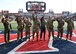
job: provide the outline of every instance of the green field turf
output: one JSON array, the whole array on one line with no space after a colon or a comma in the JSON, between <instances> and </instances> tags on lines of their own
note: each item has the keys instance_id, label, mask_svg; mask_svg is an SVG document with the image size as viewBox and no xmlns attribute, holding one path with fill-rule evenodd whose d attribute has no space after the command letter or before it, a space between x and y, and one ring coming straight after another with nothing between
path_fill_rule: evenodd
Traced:
<instances>
[{"instance_id":1,"label":"green field turf","mask_svg":"<svg viewBox=\"0 0 76 54\"><path fill-rule=\"evenodd\" d=\"M12 27L13 30L17 30L17 25L16 21L12 21L11 23ZM54 29L57 29L57 25L58 25L56 20L54 23ZM4 30L4 27L2 23L0 23L0 30ZM67 23L65 23L64 28L64 30L68 29L65 27L67 27ZM76 21L74 21L74 24L76 30ZM32 21L31 20L31 22L32 22Z\"/></svg>"}]
</instances>

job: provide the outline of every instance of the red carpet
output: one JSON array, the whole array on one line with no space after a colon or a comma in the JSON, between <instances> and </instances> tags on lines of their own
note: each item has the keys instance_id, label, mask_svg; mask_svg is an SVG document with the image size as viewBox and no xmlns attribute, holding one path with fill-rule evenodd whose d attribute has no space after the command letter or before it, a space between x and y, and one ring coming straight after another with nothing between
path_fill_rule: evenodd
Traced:
<instances>
[{"instance_id":1,"label":"red carpet","mask_svg":"<svg viewBox=\"0 0 76 54\"><path fill-rule=\"evenodd\" d=\"M26 43L17 50L17 52L26 51L36 51L40 50L38 51L45 50L53 50L49 48L48 47L48 42L49 44L48 35L46 32L46 40L45 42L43 36L41 42L40 39L40 35L37 42L36 39L36 38L35 36L34 41L32 41L32 39Z\"/></svg>"},{"instance_id":2,"label":"red carpet","mask_svg":"<svg viewBox=\"0 0 76 54\"><path fill-rule=\"evenodd\" d=\"M48 41L33 41L35 42L30 41L26 43L21 47L17 50L17 52L26 51L34 51L41 50L39 51L44 50L50 50L52 49L48 48Z\"/></svg>"}]
</instances>

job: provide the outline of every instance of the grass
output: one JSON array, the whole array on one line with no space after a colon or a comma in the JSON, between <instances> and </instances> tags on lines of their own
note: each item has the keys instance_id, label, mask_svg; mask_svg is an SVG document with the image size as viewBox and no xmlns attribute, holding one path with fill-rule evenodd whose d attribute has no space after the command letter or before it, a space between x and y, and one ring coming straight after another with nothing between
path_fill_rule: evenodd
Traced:
<instances>
[{"instance_id":1,"label":"grass","mask_svg":"<svg viewBox=\"0 0 76 54\"><path fill-rule=\"evenodd\" d=\"M12 21L11 23L12 27L13 30L17 30L17 25L16 21ZM54 25L54 29L57 29L57 24L58 26L57 21L56 21L52 24ZM4 27L2 23L0 23L0 30L4 30ZM64 28L64 30L68 29L65 27L67 27L67 23L65 23ZM76 21L74 21L74 24L76 30ZM31 22L32 22L32 21L31 20Z\"/></svg>"}]
</instances>

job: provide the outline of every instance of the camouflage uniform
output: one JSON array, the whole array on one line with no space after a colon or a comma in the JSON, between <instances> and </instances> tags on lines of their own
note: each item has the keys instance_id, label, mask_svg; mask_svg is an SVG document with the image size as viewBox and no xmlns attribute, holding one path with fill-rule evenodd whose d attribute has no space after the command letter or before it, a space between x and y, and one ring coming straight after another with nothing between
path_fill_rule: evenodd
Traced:
<instances>
[{"instance_id":1,"label":"camouflage uniform","mask_svg":"<svg viewBox=\"0 0 76 54\"><path fill-rule=\"evenodd\" d=\"M32 24L31 23L28 18L24 20L24 22L26 25L25 30L26 28L26 39L28 34L29 36L29 40L30 38L30 28Z\"/></svg>"},{"instance_id":2,"label":"camouflage uniform","mask_svg":"<svg viewBox=\"0 0 76 54\"><path fill-rule=\"evenodd\" d=\"M48 21L47 22L47 28L49 36L48 34L49 40L50 38L50 32L52 32L52 35L54 39L54 34L53 23L55 21L54 17L49 17Z\"/></svg>"},{"instance_id":3,"label":"camouflage uniform","mask_svg":"<svg viewBox=\"0 0 76 54\"><path fill-rule=\"evenodd\" d=\"M4 19L3 17L2 22L4 26L4 39L6 43L9 43L10 39L10 32L12 29L11 25L8 21L8 19Z\"/></svg>"},{"instance_id":4,"label":"camouflage uniform","mask_svg":"<svg viewBox=\"0 0 76 54\"><path fill-rule=\"evenodd\" d=\"M57 36L59 39L59 35L61 39L63 35L63 31L64 21L62 18L63 17L60 17L57 19L58 23L58 36Z\"/></svg>"},{"instance_id":5,"label":"camouflage uniform","mask_svg":"<svg viewBox=\"0 0 76 54\"><path fill-rule=\"evenodd\" d=\"M38 35L39 31L40 23L37 18L37 16L35 17L33 17L33 41L34 39L35 32L37 36L36 37L37 41L38 39Z\"/></svg>"},{"instance_id":6,"label":"camouflage uniform","mask_svg":"<svg viewBox=\"0 0 76 54\"><path fill-rule=\"evenodd\" d=\"M46 23L44 19L44 17L41 18L41 22L40 29L41 29L40 36L40 41L42 38L42 33L44 33L44 39L45 41L46 29Z\"/></svg>"},{"instance_id":7,"label":"camouflage uniform","mask_svg":"<svg viewBox=\"0 0 76 54\"><path fill-rule=\"evenodd\" d=\"M15 21L17 21L18 26L17 27L18 31L17 34L18 34L17 38L18 40L20 36L21 40L23 35L24 24L22 20L21 16L18 16Z\"/></svg>"},{"instance_id":8,"label":"camouflage uniform","mask_svg":"<svg viewBox=\"0 0 76 54\"><path fill-rule=\"evenodd\" d=\"M70 18L68 18L64 21L67 22L67 31L66 40L68 39L68 35L70 32L70 39L71 41L72 33L74 28L74 24L72 19Z\"/></svg>"}]
</instances>

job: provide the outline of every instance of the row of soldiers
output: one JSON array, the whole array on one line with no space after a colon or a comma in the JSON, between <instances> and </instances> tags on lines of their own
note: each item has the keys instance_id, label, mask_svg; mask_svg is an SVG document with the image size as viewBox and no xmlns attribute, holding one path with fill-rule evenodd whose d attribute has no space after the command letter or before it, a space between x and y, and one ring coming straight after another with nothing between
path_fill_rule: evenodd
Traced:
<instances>
[{"instance_id":1,"label":"row of soldiers","mask_svg":"<svg viewBox=\"0 0 76 54\"><path fill-rule=\"evenodd\" d=\"M54 27L53 22L56 21L58 22L58 28L57 26L58 30L58 34L57 37L60 38L58 37L62 38L63 34L63 27L65 22L67 22L67 30L66 41L68 39L68 35L70 32L70 41L72 38L72 33L74 28L74 24L72 18L66 18L64 21L62 17L63 16L61 16L57 18L53 17L55 16L50 17L50 15L46 23L44 16L41 17L40 22L38 18L36 18L38 17L33 15L32 18L33 19L33 23L31 23L30 18L27 16L23 18L21 17L23 16L17 16L15 20L16 21L18 26L17 25L18 33L17 31L18 36L17 34L17 39L18 41L21 37L22 40L23 36L23 31L25 27L26 38L29 38L30 41L30 31L31 27L32 27L32 31L33 35L32 36L34 41L35 32L36 34L36 38L38 41L39 33L40 30L40 40L42 40L42 34L44 34L44 40L46 40L46 28L47 26L48 34L49 40L50 38L50 36L52 32L52 36L54 40ZM12 31L12 27L8 20L9 20L7 16L6 17L2 19L2 22L4 26L4 34L5 42L8 43L10 39L10 31ZM33 25L34 26L32 26L32 25ZM7 36L7 34L8 34L8 35Z\"/></svg>"}]
</instances>

